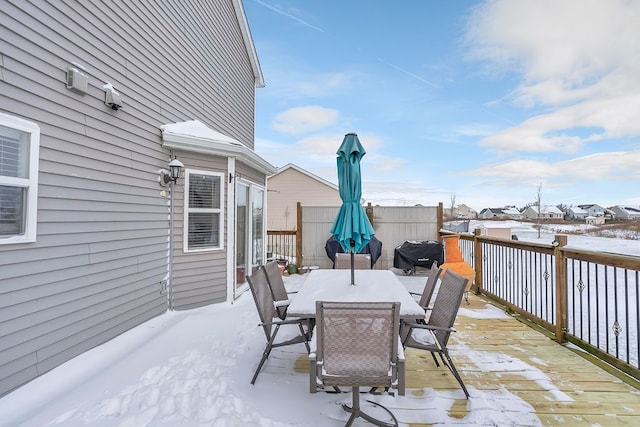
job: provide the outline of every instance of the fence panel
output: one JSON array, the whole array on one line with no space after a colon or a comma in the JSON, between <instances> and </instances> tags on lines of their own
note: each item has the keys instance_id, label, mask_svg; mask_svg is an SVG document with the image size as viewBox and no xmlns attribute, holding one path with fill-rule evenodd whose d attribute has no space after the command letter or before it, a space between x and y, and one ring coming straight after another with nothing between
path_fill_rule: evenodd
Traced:
<instances>
[{"instance_id":1,"label":"fence panel","mask_svg":"<svg viewBox=\"0 0 640 427\"><path fill-rule=\"evenodd\" d=\"M525 244L502 244L498 242L482 242L483 268L483 289L510 305L511 309L521 309L516 311L526 312L535 318L534 320L549 327L555 323L555 261L552 248L532 247Z\"/></svg>"},{"instance_id":2,"label":"fence panel","mask_svg":"<svg viewBox=\"0 0 640 427\"><path fill-rule=\"evenodd\" d=\"M597 349L638 369L640 356L638 344L638 335L640 331L640 319L638 308L640 301L640 262L631 257L608 255L597 258L587 252L575 251L565 251L567 275L567 334Z\"/></svg>"}]
</instances>

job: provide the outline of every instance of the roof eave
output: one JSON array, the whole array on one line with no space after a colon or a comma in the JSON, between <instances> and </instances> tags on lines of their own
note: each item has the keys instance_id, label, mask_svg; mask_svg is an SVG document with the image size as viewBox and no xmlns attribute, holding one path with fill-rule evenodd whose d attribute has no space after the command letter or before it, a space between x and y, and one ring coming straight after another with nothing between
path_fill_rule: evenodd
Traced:
<instances>
[{"instance_id":1,"label":"roof eave","mask_svg":"<svg viewBox=\"0 0 640 427\"><path fill-rule=\"evenodd\" d=\"M244 9L241 0L233 0L232 2L240 27L243 39L249 58L254 76L254 84L255 88L261 88L265 87L264 79L255 47Z\"/></svg>"},{"instance_id":2,"label":"roof eave","mask_svg":"<svg viewBox=\"0 0 640 427\"><path fill-rule=\"evenodd\" d=\"M241 144L231 144L225 141L218 141L214 139L197 137L188 135L178 134L162 131L162 147L170 149L176 149L191 152L227 157L233 157L238 158L244 163L267 175L273 174L277 169L267 161L245 146Z\"/></svg>"}]
</instances>

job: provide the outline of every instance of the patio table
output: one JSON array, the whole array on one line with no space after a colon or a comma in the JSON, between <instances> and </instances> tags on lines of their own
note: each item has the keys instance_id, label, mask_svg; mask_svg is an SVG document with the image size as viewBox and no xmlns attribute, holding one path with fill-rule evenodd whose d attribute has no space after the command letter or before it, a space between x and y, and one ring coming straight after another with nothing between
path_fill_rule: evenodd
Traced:
<instances>
[{"instance_id":1,"label":"patio table","mask_svg":"<svg viewBox=\"0 0 640 427\"><path fill-rule=\"evenodd\" d=\"M311 271L290 304L287 311L289 316L311 318L315 317L316 301L376 302L392 301L401 303L400 310L400 317L411 319L424 317L424 311L393 272L386 270L358 270L354 272L355 285L351 286L351 271L347 269L340 270L328 269L320 269Z\"/></svg>"}]
</instances>

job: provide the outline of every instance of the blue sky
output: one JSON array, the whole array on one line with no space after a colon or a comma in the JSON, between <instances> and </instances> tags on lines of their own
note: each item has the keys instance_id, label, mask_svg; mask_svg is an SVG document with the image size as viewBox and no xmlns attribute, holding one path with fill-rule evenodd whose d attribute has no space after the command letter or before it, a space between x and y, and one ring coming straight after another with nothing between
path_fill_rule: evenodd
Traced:
<instances>
[{"instance_id":1,"label":"blue sky","mask_svg":"<svg viewBox=\"0 0 640 427\"><path fill-rule=\"evenodd\" d=\"M533 203L541 186L542 203L575 205L583 203L640 205L640 1L611 0L461 1L409 0L400 1L310 0L243 0L266 85L256 91L256 151L278 168L290 162L337 184L335 153L346 133L356 132L367 152L362 162L364 200L383 205L451 204L451 198L477 209Z\"/></svg>"}]
</instances>

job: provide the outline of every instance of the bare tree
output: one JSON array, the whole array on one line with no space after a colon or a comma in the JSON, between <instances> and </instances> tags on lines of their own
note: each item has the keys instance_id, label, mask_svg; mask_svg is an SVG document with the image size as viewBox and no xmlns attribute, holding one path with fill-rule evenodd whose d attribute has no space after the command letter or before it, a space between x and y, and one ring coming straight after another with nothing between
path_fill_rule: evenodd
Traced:
<instances>
[{"instance_id":1,"label":"bare tree","mask_svg":"<svg viewBox=\"0 0 640 427\"><path fill-rule=\"evenodd\" d=\"M454 212L455 207L456 197L455 193L452 193L450 197L450 215L452 219L455 219Z\"/></svg>"},{"instance_id":2,"label":"bare tree","mask_svg":"<svg viewBox=\"0 0 640 427\"><path fill-rule=\"evenodd\" d=\"M538 231L537 236L539 240L541 233L541 222L540 224L541 218L541 193L542 183L540 182L537 189L537 194L535 204L536 202L537 208L537 227Z\"/></svg>"}]
</instances>

